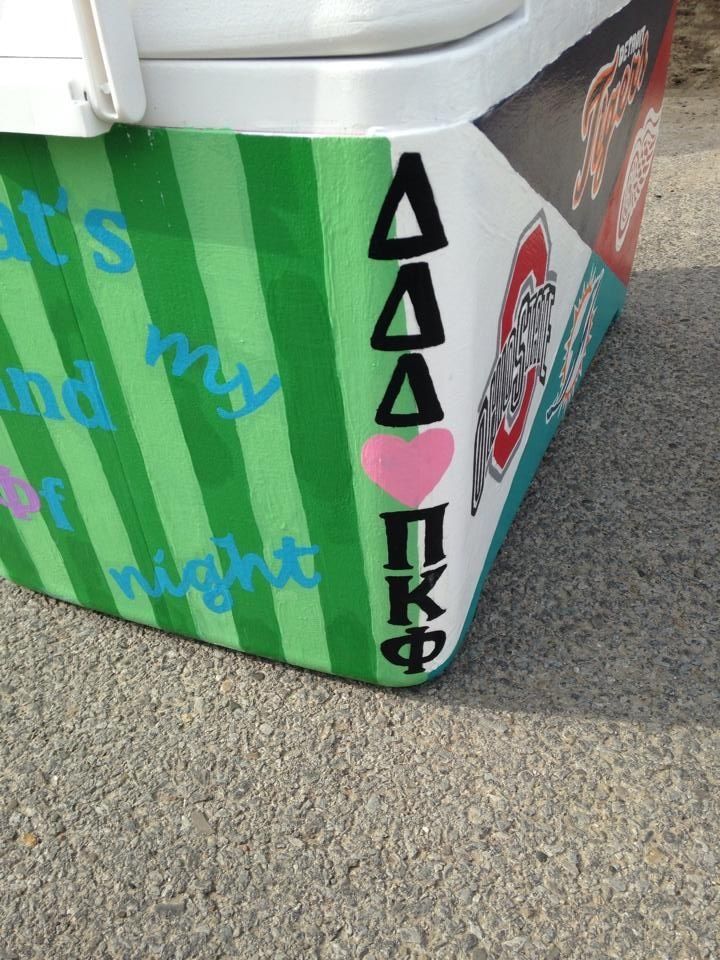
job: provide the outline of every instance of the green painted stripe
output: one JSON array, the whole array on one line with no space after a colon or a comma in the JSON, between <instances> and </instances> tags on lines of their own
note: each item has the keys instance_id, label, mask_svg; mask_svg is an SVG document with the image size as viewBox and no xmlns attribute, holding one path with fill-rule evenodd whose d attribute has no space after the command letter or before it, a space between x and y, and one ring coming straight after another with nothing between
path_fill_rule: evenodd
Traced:
<instances>
[{"instance_id":1,"label":"green painted stripe","mask_svg":"<svg viewBox=\"0 0 720 960\"><path fill-rule=\"evenodd\" d=\"M77 444L71 439L65 442L61 432L74 429L63 423L53 423L37 418L28 423L29 418L14 412L4 413L3 419L22 467L21 475L37 489L45 476L57 477L63 482L65 494L75 499L75 491L71 482L67 463L75 463L74 455ZM86 525L84 513L79 509L75 510L68 506L67 512L76 532L71 533L51 527L53 538L64 557L77 599L83 605L103 609L116 615L118 611L102 571ZM6 281L0 287L0 354L3 366L23 368L22 358L16 350L7 328L9 313L5 300L15 292ZM39 369L42 364L42 353L37 349L41 339L35 329L32 343L23 345L31 365L28 369ZM35 325L38 307L30 299L17 321L25 323L27 316L32 316ZM19 302L16 298L15 307L27 299L23 296ZM42 577L42 565L40 561L39 569ZM11 271L4 270L5 278Z\"/></svg>"},{"instance_id":2,"label":"green painted stripe","mask_svg":"<svg viewBox=\"0 0 720 960\"><path fill-rule=\"evenodd\" d=\"M45 584L23 538L22 538L12 517L8 511L3 509L0 513L0 575L19 584L21 584L39 592L45 592Z\"/></svg>"},{"instance_id":3,"label":"green painted stripe","mask_svg":"<svg viewBox=\"0 0 720 960\"><path fill-rule=\"evenodd\" d=\"M106 573L107 567L117 561L127 547L125 530L109 489L103 468L87 429L67 417L59 421L23 415L16 411L5 413L4 418L28 480L37 488L44 476L55 476L63 481L69 516L75 533L53 529L53 536L65 560L78 600L85 605L123 616L129 603ZM52 386L58 399L67 374L47 319L31 265L27 263L5 262L0 293L0 310L4 323L0 333L0 353L4 365L41 373ZM148 604L141 612L152 623L152 611ZM9 199L3 185L0 189L0 202L6 203ZM103 512L97 509L98 501L108 504Z\"/></svg>"},{"instance_id":4,"label":"green painted stripe","mask_svg":"<svg viewBox=\"0 0 720 960\"><path fill-rule=\"evenodd\" d=\"M215 345L213 327L207 300L197 266L193 244L173 164L167 132L115 127L106 138L106 147L113 171L117 194L125 216L143 290L152 319L163 335L181 331L189 338L191 346ZM232 409L230 400L211 395L203 386L201 375L194 369L181 377L172 376L166 353L164 361L174 401L197 478L201 485L211 535L218 537L234 534L240 552L262 554L269 549L262 541L253 513L243 455L232 423L219 417L216 408ZM283 650L270 585L256 573L254 592L240 594L237 586L233 589L235 623L245 649L276 659L283 659ZM192 515L186 522L197 522ZM206 190L214 189L209 181Z\"/></svg>"},{"instance_id":5,"label":"green painted stripe","mask_svg":"<svg viewBox=\"0 0 720 960\"><path fill-rule=\"evenodd\" d=\"M78 141L53 140L51 148L55 168L71 195L70 215L77 231L87 282L94 301L128 413L128 433L134 434L152 490L151 496L141 484L135 492L135 500L151 551L165 549L165 568L173 573L179 563L210 554L219 564L219 556L210 543L201 490L186 445L164 367L149 368L144 361L148 326L152 321L136 269L113 277L95 267L95 253L113 256L84 229L82 222L88 209L120 210L120 204L102 138L82 142L82 164L78 163ZM231 613L219 615L208 611L199 593L193 590L186 599L191 616L182 632L225 646L238 647L238 636ZM134 480L141 476L132 465L125 467ZM181 609L186 601L175 598L167 600ZM155 526L154 511L159 514L159 526ZM172 629L172 622L161 624Z\"/></svg>"},{"instance_id":6,"label":"green painted stripe","mask_svg":"<svg viewBox=\"0 0 720 960\"><path fill-rule=\"evenodd\" d=\"M126 460L120 454L115 438L132 437L113 365L110 359L95 305L90 296L72 223L65 214L46 217L47 227L53 246L68 261L60 267L48 264L42 256L33 256L33 269L46 316L67 376L76 376L74 361L87 358L94 363L106 402L118 431L90 430L89 434L104 472L107 486L117 507L118 522L116 528L121 537L122 550L129 543L135 563L148 564L150 557L125 473ZM27 137L18 142L25 152L15 169L9 171L17 180L26 170L39 197L52 205L59 196L60 185L50 157L46 140L38 137ZM154 625L168 617L164 602L150 599L148 604L143 601L141 615L143 620ZM33 232L24 216L17 222L27 249L33 249ZM17 207L22 201L21 190L9 190L10 199ZM84 144L75 142L76 166ZM124 528L124 534L119 532L120 523Z\"/></svg>"},{"instance_id":7,"label":"green painted stripe","mask_svg":"<svg viewBox=\"0 0 720 960\"><path fill-rule=\"evenodd\" d=\"M0 504L0 575L41 592L45 589L44 581L26 543L20 532L20 526L6 506ZM0 418L0 465L10 468L15 476L25 479L24 471L2 420ZM0 490L0 494L4 495L5 491Z\"/></svg>"},{"instance_id":8,"label":"green painted stripe","mask_svg":"<svg viewBox=\"0 0 720 960\"><path fill-rule=\"evenodd\" d=\"M63 413L63 420L32 418L33 424L42 424L37 433L48 438L50 443L23 448L18 442L18 435L28 428L28 417L9 412L5 417L21 424L13 433L13 440L31 481L36 484L46 475L59 476L63 481L75 532L53 531L72 578L78 599L84 604L115 614L129 615L130 604L107 571L129 552L129 543L123 521L109 486L105 470L91 431ZM16 221L32 263L5 261L3 274L4 282L0 298L7 340L20 368L41 373L50 383L62 409L61 386L69 376L77 376L77 370L62 357L60 343L76 335L75 317L71 306L52 301L50 307L56 323L63 323L57 341L43 300L36 271L41 258L24 216L17 212ZM3 174L0 201L17 210L22 202L22 191L34 187L33 173L25 157L23 141L28 138L6 137L2 140L0 164ZM145 622L154 623L152 606L144 601L139 612ZM77 345L81 355L73 359L87 359L82 342ZM62 464L61 472L54 472L53 463ZM103 511L97 509L98 501L107 505Z\"/></svg>"},{"instance_id":9,"label":"green painted stripe","mask_svg":"<svg viewBox=\"0 0 720 960\"><path fill-rule=\"evenodd\" d=\"M313 142L321 220L331 255L325 258L326 283L331 317L335 318L335 352L344 404L351 457L353 485L363 546L376 652L376 681L396 685L417 682L384 659L379 648L382 641L403 631L389 625L389 598L386 577L387 540L381 513L405 509L370 481L361 466L361 449L368 438L384 430L375 423L375 413L391 379L399 355L371 349L370 337L395 281L398 268L397 262L368 259L368 245L382 204L393 177L390 142L380 138L358 140L319 138ZM417 428L392 428L392 434L408 441L418 434ZM401 329L405 319L402 303L392 329ZM408 543L418 545L418 531L411 528ZM414 607L409 614L417 624L418 610Z\"/></svg>"},{"instance_id":10,"label":"green painted stripe","mask_svg":"<svg viewBox=\"0 0 720 960\"><path fill-rule=\"evenodd\" d=\"M319 586L334 673L362 679L375 679L376 655L356 507L353 494L353 461L358 451L349 449L344 404L336 367L333 326L325 283L325 247L317 193L318 189L311 142L303 138L276 138L242 135L238 137L246 178L262 285L285 397L295 469L313 542L320 546L317 566L323 578Z\"/></svg>"},{"instance_id":11,"label":"green painted stripe","mask_svg":"<svg viewBox=\"0 0 720 960\"><path fill-rule=\"evenodd\" d=\"M168 546L141 451L134 430L98 310L90 289L86 271L94 273L98 283L104 282L117 297L123 279L100 271L92 259L84 263L80 245L85 238L84 215L97 203L93 195L77 197L78 168L84 173L84 163L77 162L87 149L84 143L57 138L47 141L35 138L29 152L37 184L42 196L55 197L61 185L67 190L70 183L68 216L50 218L48 224L55 247L69 257L61 273L46 266L42 276L42 288L49 316L51 303L56 302L58 306L54 327L66 367L77 350L84 346L97 368L104 395L118 428L114 434L92 435L105 466L109 484L124 520L134 556L145 569L151 568L151 558L159 547L169 556ZM151 599L156 622L182 633L194 633L194 624L187 601L178 599L170 603L163 598ZM65 337L57 325L66 309L65 300L69 301L77 324L76 335ZM178 579L177 570L171 560L165 565L174 580ZM55 167L53 151L57 152L62 165L58 171ZM136 507L142 503L142 518ZM83 182L83 192L89 187Z\"/></svg>"},{"instance_id":12,"label":"green painted stripe","mask_svg":"<svg viewBox=\"0 0 720 960\"><path fill-rule=\"evenodd\" d=\"M172 154L195 251L195 256L210 310L215 339L223 361L223 373L228 380L236 374L236 362L242 362L247 366L258 389L277 373L278 365L267 317L255 250L245 177L237 142L234 136L203 136L202 151L198 150L198 133L180 130L168 132ZM276 543L281 532L293 535L302 546L310 542L301 495L295 478L283 391L279 390L258 412L234 422L237 438L243 452L250 502L264 545ZM326 671L331 667L318 591L305 589L293 582L273 595L285 656L289 662Z\"/></svg>"},{"instance_id":13,"label":"green painted stripe","mask_svg":"<svg viewBox=\"0 0 720 960\"><path fill-rule=\"evenodd\" d=\"M0 505L0 575L19 584L27 586L40 592L45 591L44 582L25 542L19 532L17 524L8 510ZM0 463L5 463L5 451L0 447Z\"/></svg>"},{"instance_id":14,"label":"green painted stripe","mask_svg":"<svg viewBox=\"0 0 720 960\"><path fill-rule=\"evenodd\" d=\"M0 367L22 368L22 364L8 330L8 318L16 313L18 326L24 327L23 336L30 341L28 349L38 344L42 327L36 315L37 304L33 294L34 281L31 266L27 263L5 261L2 266L3 281L0 285ZM68 473L55 445L46 420L3 411L2 418L22 468L22 477L37 488L45 476L57 477L63 482L67 494L71 489ZM79 602L88 606L104 604L110 612L117 612L111 594L103 576L96 584L92 577L98 570L98 563L81 513L68 510L76 533L69 533L52 527L51 532L58 548L64 555L75 594ZM7 203L7 196L0 178L0 203ZM44 589L40 569L40 583L35 578L31 584L39 590ZM31 369L37 369L33 356ZM65 424L60 424L65 430L73 429ZM32 327L27 326L29 317L32 321ZM6 138L1 138L0 149ZM6 548L3 541L3 554Z\"/></svg>"},{"instance_id":15,"label":"green painted stripe","mask_svg":"<svg viewBox=\"0 0 720 960\"><path fill-rule=\"evenodd\" d=\"M44 519L47 507L44 503L41 511L23 520L14 521L8 510L1 509L2 550L4 559L15 556L26 566L19 581L36 589L42 589L53 596L76 603L77 598L63 559L50 530L53 521ZM23 466L13 444L9 432L0 419L0 463L9 468L15 477L23 477ZM20 544L11 542L12 533L20 540ZM6 529L8 518L13 532ZM42 567L42 578L38 573Z\"/></svg>"}]
</instances>

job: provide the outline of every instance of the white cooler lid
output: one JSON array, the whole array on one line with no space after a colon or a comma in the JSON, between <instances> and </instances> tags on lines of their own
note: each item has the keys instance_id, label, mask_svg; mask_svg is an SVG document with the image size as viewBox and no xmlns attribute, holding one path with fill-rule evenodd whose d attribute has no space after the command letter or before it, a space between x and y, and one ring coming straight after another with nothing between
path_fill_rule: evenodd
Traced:
<instances>
[{"instance_id":1,"label":"white cooler lid","mask_svg":"<svg viewBox=\"0 0 720 960\"><path fill-rule=\"evenodd\" d=\"M0 0L0 131L70 136L96 136L116 122L138 123L146 116L148 105L147 77L154 64L262 64L291 63L320 64L438 47L477 33L522 7L525 0ZM221 101L237 100L237 89L223 89Z\"/></svg>"},{"instance_id":2,"label":"white cooler lid","mask_svg":"<svg viewBox=\"0 0 720 960\"><path fill-rule=\"evenodd\" d=\"M522 0L113 0L115 6L129 7L139 54L142 59L217 59L326 56L370 54L432 46L465 37L501 19L522 5ZM83 55L77 31L74 0L2 0L0 7L0 57L75 58Z\"/></svg>"},{"instance_id":3,"label":"white cooler lid","mask_svg":"<svg viewBox=\"0 0 720 960\"><path fill-rule=\"evenodd\" d=\"M346 135L447 126L474 118L527 83L537 72L631 0L0 0L0 131L86 137L105 133L115 122L172 127L196 127L279 134Z\"/></svg>"}]
</instances>

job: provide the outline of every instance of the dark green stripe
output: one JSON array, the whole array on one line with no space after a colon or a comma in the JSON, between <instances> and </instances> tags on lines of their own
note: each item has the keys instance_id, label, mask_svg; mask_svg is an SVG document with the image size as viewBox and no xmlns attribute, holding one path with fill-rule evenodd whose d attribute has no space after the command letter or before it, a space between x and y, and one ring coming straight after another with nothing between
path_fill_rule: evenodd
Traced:
<instances>
[{"instance_id":1,"label":"dark green stripe","mask_svg":"<svg viewBox=\"0 0 720 960\"><path fill-rule=\"evenodd\" d=\"M195 258L194 248L173 164L167 132L115 127L106 138L106 149L113 171L116 189L125 216L139 274L152 320L164 336L177 331L187 336L191 346L216 345L211 315ZM202 365L193 368L180 378L171 373L172 358L164 354L164 362L183 432L203 495L211 528L207 537L234 534L240 552L264 555L280 546L281 530L276 545L263 545L253 513L242 452L232 420L222 420L216 412L219 405L231 410L231 400L210 394L202 385ZM243 645L254 652L275 659L284 659L271 588L263 578L256 574L254 593L241 593L235 586L233 616ZM188 517L188 524L198 523L195 517ZM238 325L243 319L239 304Z\"/></svg>"},{"instance_id":2,"label":"dark green stripe","mask_svg":"<svg viewBox=\"0 0 720 960\"><path fill-rule=\"evenodd\" d=\"M75 532L60 531L51 520L48 524L48 529L62 556L79 603L117 615L117 609L80 513L68 510ZM72 491L72 485L57 452L44 419L37 417L30 418L16 413L2 413L6 428L25 472L25 479L37 486L46 475L60 478L68 491ZM0 367L21 367L20 361L0 315Z\"/></svg>"},{"instance_id":3,"label":"dark green stripe","mask_svg":"<svg viewBox=\"0 0 720 960\"><path fill-rule=\"evenodd\" d=\"M79 602L90 607L98 607L117 615L115 603L100 566L82 518L79 512L72 515L75 533L59 530L53 522L48 523L48 529L58 547ZM40 417L29 417L10 412L2 414L9 435L29 482L38 485L44 476L60 477L68 490L73 489L70 480L58 455L45 421ZM0 167L8 193L15 201L19 201L21 189L29 187L27 180L31 175L24 158L21 137L7 135L0 138ZM23 367L3 321L0 316L0 367ZM28 316L28 336L32 337L33 318ZM23 216L18 216L15 220L22 229ZM14 269L23 269L23 265L14 265ZM34 252L34 243L28 249Z\"/></svg>"},{"instance_id":4,"label":"dark green stripe","mask_svg":"<svg viewBox=\"0 0 720 960\"><path fill-rule=\"evenodd\" d=\"M111 434L97 429L89 432L102 464L111 491L116 502L136 560L140 566L151 568L151 556L162 547L170 558L167 541L141 451L135 434L98 311L87 282L76 234L69 217L56 215L48 219L48 226L56 250L68 256L68 262L60 269L47 264L38 256L34 257L34 267L38 285L65 369L70 376L76 375L71 362L85 356L94 362L102 384L102 390L118 430ZM56 200L60 185L45 138L24 138L27 161L40 197L51 203ZM170 603L164 598L150 599L157 622L181 633L195 633L195 628L189 606L185 598ZM176 580L180 577L171 559L165 566ZM122 278L108 276L106 282L122 284ZM137 504L142 504L142 520L138 512Z\"/></svg>"},{"instance_id":5,"label":"dark green stripe","mask_svg":"<svg viewBox=\"0 0 720 960\"><path fill-rule=\"evenodd\" d=\"M311 537L320 548L317 566L323 577L319 587L333 672L367 680L375 676L376 657L356 507L343 401L337 373L333 334L325 282L325 253L311 143L309 139L238 136L245 170L261 279L284 392L293 458Z\"/></svg>"},{"instance_id":6,"label":"dark green stripe","mask_svg":"<svg viewBox=\"0 0 720 960\"><path fill-rule=\"evenodd\" d=\"M0 558L10 578L14 581L42 593L47 588L16 526L13 518L5 507L0 506ZM2 453L0 449L0 463L2 459ZM34 522L31 520L23 522Z\"/></svg>"}]
</instances>

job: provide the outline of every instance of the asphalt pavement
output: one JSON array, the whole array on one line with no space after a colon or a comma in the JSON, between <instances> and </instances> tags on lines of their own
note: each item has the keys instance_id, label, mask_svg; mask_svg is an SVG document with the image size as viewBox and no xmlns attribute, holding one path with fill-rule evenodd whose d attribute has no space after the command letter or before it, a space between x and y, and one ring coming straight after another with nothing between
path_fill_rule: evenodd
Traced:
<instances>
[{"instance_id":1,"label":"asphalt pavement","mask_svg":"<svg viewBox=\"0 0 720 960\"><path fill-rule=\"evenodd\" d=\"M398 692L338 681L118 622L0 582L0 959L77 960L168 958L470 958L474 960L690 960L719 957L720 689L720 110L717 90L680 82L670 92L637 266L626 309L607 339L544 462L490 578L468 644L446 677L418 691Z\"/></svg>"}]
</instances>

